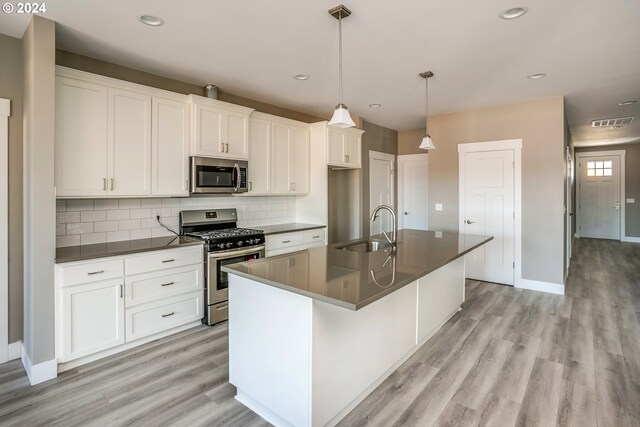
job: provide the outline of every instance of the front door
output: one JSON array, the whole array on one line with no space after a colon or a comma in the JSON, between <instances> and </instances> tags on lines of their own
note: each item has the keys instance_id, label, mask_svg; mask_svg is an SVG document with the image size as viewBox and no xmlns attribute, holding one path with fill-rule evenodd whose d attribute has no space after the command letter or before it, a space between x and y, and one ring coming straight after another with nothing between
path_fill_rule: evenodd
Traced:
<instances>
[{"instance_id":1,"label":"front door","mask_svg":"<svg viewBox=\"0 0 640 427\"><path fill-rule=\"evenodd\" d=\"M581 157L579 164L579 189L578 232L581 237L599 238L620 240L621 212L621 204L620 155L607 155L597 156Z\"/></svg>"},{"instance_id":2,"label":"front door","mask_svg":"<svg viewBox=\"0 0 640 427\"><path fill-rule=\"evenodd\" d=\"M463 196L460 208L461 232L467 234L494 236L493 240L470 253L466 258L466 277L484 281L514 285L515 237L515 195L514 150L508 150L482 151L461 153L461 180Z\"/></svg>"}]
</instances>

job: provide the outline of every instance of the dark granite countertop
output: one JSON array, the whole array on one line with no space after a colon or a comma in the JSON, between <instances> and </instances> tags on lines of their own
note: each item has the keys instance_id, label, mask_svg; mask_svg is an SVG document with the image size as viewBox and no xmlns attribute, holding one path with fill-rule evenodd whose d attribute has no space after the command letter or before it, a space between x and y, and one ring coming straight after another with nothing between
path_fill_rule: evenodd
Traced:
<instances>
[{"instance_id":1,"label":"dark granite countertop","mask_svg":"<svg viewBox=\"0 0 640 427\"><path fill-rule=\"evenodd\" d=\"M325 228L326 225L315 224L297 223L288 223L286 224L282 224L265 226L261 226L251 227L256 229L263 230L266 235L278 234L290 232L295 232L308 230L321 228Z\"/></svg>"},{"instance_id":2,"label":"dark granite countertop","mask_svg":"<svg viewBox=\"0 0 640 427\"><path fill-rule=\"evenodd\" d=\"M174 236L172 237L163 237L144 239L78 246L62 247L56 249L56 256L55 263L63 263L90 259L124 255L128 254L175 248L193 245L202 245L204 241L182 236Z\"/></svg>"},{"instance_id":3,"label":"dark granite countertop","mask_svg":"<svg viewBox=\"0 0 640 427\"><path fill-rule=\"evenodd\" d=\"M399 230L398 235L398 243L395 252L388 248L374 252L354 252L342 249L344 246L368 240L361 239L318 247L292 253L224 266L223 271L319 300L353 310L358 310L464 255L474 249L490 241L493 237L444 232L412 230ZM341 291L344 280L350 280L358 286L351 285L348 292ZM374 236L375 239L384 240L383 236Z\"/></svg>"}]
</instances>

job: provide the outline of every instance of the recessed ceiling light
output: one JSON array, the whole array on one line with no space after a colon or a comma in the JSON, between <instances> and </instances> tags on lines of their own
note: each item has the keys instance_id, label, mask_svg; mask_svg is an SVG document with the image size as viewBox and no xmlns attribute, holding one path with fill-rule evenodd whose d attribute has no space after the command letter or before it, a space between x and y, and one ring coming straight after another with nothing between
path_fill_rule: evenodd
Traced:
<instances>
[{"instance_id":1,"label":"recessed ceiling light","mask_svg":"<svg viewBox=\"0 0 640 427\"><path fill-rule=\"evenodd\" d=\"M527 76L528 79L540 79L545 77L547 75L544 73L538 73L534 74Z\"/></svg>"},{"instance_id":2,"label":"recessed ceiling light","mask_svg":"<svg viewBox=\"0 0 640 427\"><path fill-rule=\"evenodd\" d=\"M377 103L376 103L369 104L369 107L372 108L378 108L382 107L382 104Z\"/></svg>"},{"instance_id":3,"label":"recessed ceiling light","mask_svg":"<svg viewBox=\"0 0 640 427\"><path fill-rule=\"evenodd\" d=\"M137 19L144 24L151 26L160 26L164 25L164 20L161 18L156 16L145 14L140 14L142 15L138 15Z\"/></svg>"},{"instance_id":4,"label":"recessed ceiling light","mask_svg":"<svg viewBox=\"0 0 640 427\"><path fill-rule=\"evenodd\" d=\"M509 20L518 18L522 16L528 12L528 7L524 6L512 6L501 12L498 16L502 19Z\"/></svg>"},{"instance_id":5,"label":"recessed ceiling light","mask_svg":"<svg viewBox=\"0 0 640 427\"><path fill-rule=\"evenodd\" d=\"M294 79L304 81L302 80L307 80L311 77L309 75L303 74L298 74L293 77Z\"/></svg>"},{"instance_id":6,"label":"recessed ceiling light","mask_svg":"<svg viewBox=\"0 0 640 427\"><path fill-rule=\"evenodd\" d=\"M617 105L623 106L632 105L638 102L636 101L638 100L631 100L627 101L621 102Z\"/></svg>"}]
</instances>

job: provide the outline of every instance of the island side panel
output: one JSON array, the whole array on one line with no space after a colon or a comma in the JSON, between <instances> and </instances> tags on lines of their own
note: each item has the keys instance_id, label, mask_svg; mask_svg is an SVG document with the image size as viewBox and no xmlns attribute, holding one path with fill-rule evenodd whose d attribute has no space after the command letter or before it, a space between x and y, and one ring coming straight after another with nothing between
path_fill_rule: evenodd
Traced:
<instances>
[{"instance_id":1,"label":"island side panel","mask_svg":"<svg viewBox=\"0 0 640 427\"><path fill-rule=\"evenodd\" d=\"M421 344L438 331L459 309L464 300L465 276L465 264L464 257L461 257L419 279L418 280L418 313L416 342Z\"/></svg>"},{"instance_id":2,"label":"island side panel","mask_svg":"<svg viewBox=\"0 0 640 427\"><path fill-rule=\"evenodd\" d=\"M231 274L229 274L229 382L237 387L237 399L268 421L277 426L309 426L311 422L311 342L312 299Z\"/></svg>"},{"instance_id":3,"label":"island side panel","mask_svg":"<svg viewBox=\"0 0 640 427\"><path fill-rule=\"evenodd\" d=\"M417 282L414 282L357 311L349 310L319 301L313 301L313 426L321 426L335 424L399 366L413 352L416 345L416 312Z\"/></svg>"}]
</instances>

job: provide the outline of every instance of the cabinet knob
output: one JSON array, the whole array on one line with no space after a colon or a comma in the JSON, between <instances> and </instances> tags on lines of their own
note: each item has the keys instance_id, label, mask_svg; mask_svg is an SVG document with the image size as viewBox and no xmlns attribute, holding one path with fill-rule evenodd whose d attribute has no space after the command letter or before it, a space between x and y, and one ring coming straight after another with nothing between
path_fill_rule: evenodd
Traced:
<instances>
[{"instance_id":1,"label":"cabinet knob","mask_svg":"<svg viewBox=\"0 0 640 427\"><path fill-rule=\"evenodd\" d=\"M409 215L409 212L405 211L404 214L405 215Z\"/></svg>"},{"instance_id":2,"label":"cabinet knob","mask_svg":"<svg viewBox=\"0 0 640 427\"><path fill-rule=\"evenodd\" d=\"M474 221L466 220L465 223L468 224L472 224L476 222Z\"/></svg>"}]
</instances>

